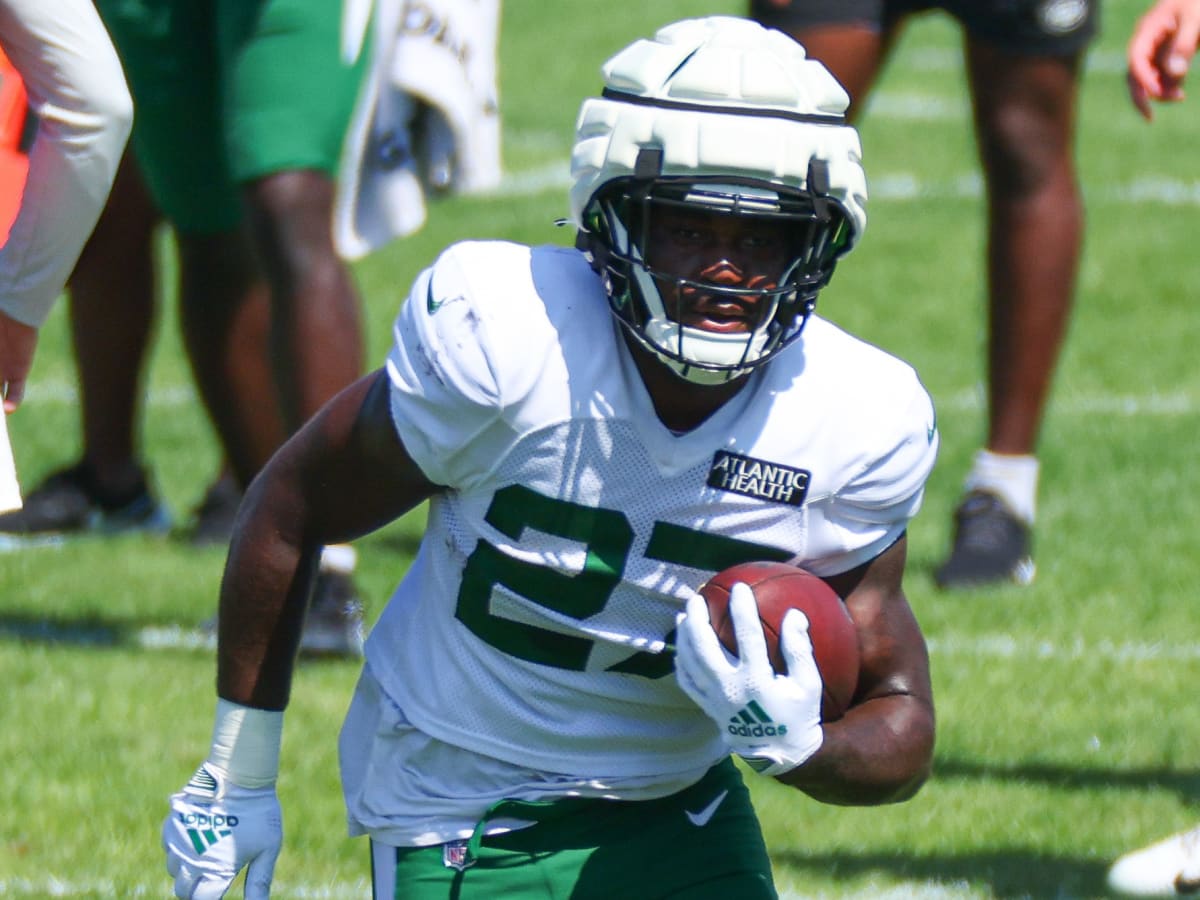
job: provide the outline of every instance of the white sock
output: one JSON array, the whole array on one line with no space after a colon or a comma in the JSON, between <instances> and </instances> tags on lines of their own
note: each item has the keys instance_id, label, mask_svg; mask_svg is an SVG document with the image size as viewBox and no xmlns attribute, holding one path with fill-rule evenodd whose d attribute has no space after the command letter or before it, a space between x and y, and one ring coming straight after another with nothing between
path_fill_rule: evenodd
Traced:
<instances>
[{"instance_id":1,"label":"white sock","mask_svg":"<svg viewBox=\"0 0 1200 900\"><path fill-rule=\"evenodd\" d=\"M357 561L357 552L351 545L345 544L326 545L322 551L319 567L322 572L343 574L348 575L353 574Z\"/></svg>"},{"instance_id":2,"label":"white sock","mask_svg":"<svg viewBox=\"0 0 1200 900\"><path fill-rule=\"evenodd\" d=\"M995 494L1021 519L1031 526L1035 520L1037 487L1039 464L1034 455L1013 455L997 454L984 449L976 453L972 468L965 481L966 491L981 490Z\"/></svg>"}]
</instances>

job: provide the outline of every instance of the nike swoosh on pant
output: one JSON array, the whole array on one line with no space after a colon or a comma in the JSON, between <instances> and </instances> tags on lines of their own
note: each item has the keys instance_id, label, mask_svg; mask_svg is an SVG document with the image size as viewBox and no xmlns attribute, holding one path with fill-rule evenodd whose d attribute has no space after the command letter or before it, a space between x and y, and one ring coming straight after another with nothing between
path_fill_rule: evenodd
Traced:
<instances>
[{"instance_id":1,"label":"nike swoosh on pant","mask_svg":"<svg viewBox=\"0 0 1200 900\"><path fill-rule=\"evenodd\" d=\"M691 823L697 827L704 827L712 818L721 804L728 794L728 790L723 790L720 794L715 797L711 802L698 812L685 811L687 817Z\"/></svg>"}]
</instances>

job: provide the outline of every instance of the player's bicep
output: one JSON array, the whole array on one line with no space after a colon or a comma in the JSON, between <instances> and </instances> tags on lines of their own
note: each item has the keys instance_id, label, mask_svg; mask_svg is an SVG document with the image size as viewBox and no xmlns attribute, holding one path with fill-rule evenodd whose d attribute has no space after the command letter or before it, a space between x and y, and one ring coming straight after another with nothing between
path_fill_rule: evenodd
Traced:
<instances>
[{"instance_id":1,"label":"player's bicep","mask_svg":"<svg viewBox=\"0 0 1200 900\"><path fill-rule=\"evenodd\" d=\"M870 561L847 572L825 579L844 599L858 630L861 664L855 704L877 697L907 695L932 708L932 695L927 648L922 632L903 592L902 579L906 560L907 538L902 536L889 547Z\"/></svg>"},{"instance_id":2,"label":"player's bicep","mask_svg":"<svg viewBox=\"0 0 1200 900\"><path fill-rule=\"evenodd\" d=\"M378 369L337 394L281 451L276 461L283 471L278 476L296 492L307 543L333 543L351 540L376 529L410 511L437 490L407 453L392 421L389 398L389 382L384 372Z\"/></svg>"}]
</instances>

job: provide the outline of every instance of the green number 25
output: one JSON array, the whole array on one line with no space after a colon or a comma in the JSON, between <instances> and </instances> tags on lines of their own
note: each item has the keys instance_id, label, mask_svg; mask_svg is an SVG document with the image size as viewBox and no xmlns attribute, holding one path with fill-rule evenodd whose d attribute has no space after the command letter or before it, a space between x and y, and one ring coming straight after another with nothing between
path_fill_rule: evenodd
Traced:
<instances>
[{"instance_id":1,"label":"green number 25","mask_svg":"<svg viewBox=\"0 0 1200 900\"><path fill-rule=\"evenodd\" d=\"M485 516L488 523L513 540L519 540L527 528L582 544L587 550L581 571L570 575L505 555L483 540L467 560L457 601L456 617L479 638L506 653L539 664L577 671L585 670L593 640L563 634L496 615L490 609L492 590L498 585L549 610L581 620L602 611L620 581L635 537L627 517L618 510L598 508L544 496L524 486L514 485L498 490ZM791 555L780 549L655 521L645 551L647 558L715 572L737 563L755 560L787 560ZM639 651L608 669L656 678L670 673L672 662L668 655Z\"/></svg>"}]
</instances>

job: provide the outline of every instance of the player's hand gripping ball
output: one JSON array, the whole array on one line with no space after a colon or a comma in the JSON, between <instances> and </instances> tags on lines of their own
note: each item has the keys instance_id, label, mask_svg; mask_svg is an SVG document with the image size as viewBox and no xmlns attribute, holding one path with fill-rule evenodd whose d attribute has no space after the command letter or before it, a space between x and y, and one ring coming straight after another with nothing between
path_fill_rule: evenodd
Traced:
<instances>
[{"instance_id":1,"label":"player's hand gripping ball","mask_svg":"<svg viewBox=\"0 0 1200 900\"><path fill-rule=\"evenodd\" d=\"M792 608L802 609L809 621L809 635L823 684L822 721L831 722L841 717L852 701L857 685L860 660L856 629L841 598L820 578L798 567L776 562L751 562L732 566L717 574L698 590L707 603L711 624L726 649L737 656L737 644L729 614L729 592L735 583L742 582L751 587L756 601L771 664L776 672L786 675L786 666L779 641L783 617Z\"/></svg>"}]
</instances>

